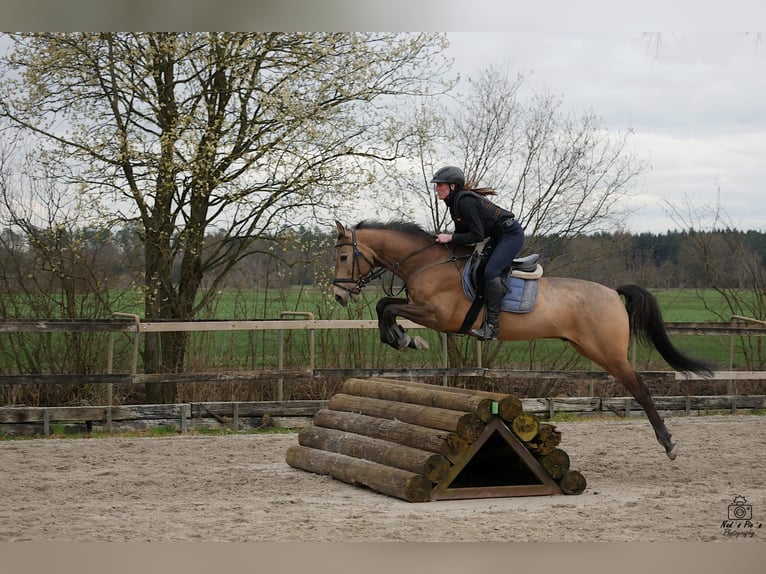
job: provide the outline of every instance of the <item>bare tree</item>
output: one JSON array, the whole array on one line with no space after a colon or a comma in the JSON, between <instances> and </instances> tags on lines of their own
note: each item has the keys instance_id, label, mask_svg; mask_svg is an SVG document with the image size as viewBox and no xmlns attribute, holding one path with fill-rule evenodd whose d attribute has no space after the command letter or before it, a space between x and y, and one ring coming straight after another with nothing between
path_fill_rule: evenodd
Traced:
<instances>
[{"instance_id":1,"label":"bare tree","mask_svg":"<svg viewBox=\"0 0 766 574\"><path fill-rule=\"evenodd\" d=\"M357 182L366 180L368 162L394 160L402 155L405 133L395 122L394 104L398 96L425 96L443 70L444 37L426 34L296 33L94 33L62 34L11 34L15 46L1 61L0 115L41 138L41 160L56 164L58 176L77 185L91 207L100 210L104 221L139 224L145 253L145 318L187 320L208 303L210 296L236 262L247 255L254 240L315 215L318 210L338 206L353 196ZM147 338L143 365L150 372L182 370L187 338L183 332ZM163 402L175 400L174 386L148 387L148 400ZM206 230L213 227L224 232L215 244L204 245ZM203 276L211 289L201 290ZM180 262L177 277L173 272L175 262Z\"/></svg>"},{"instance_id":2,"label":"bare tree","mask_svg":"<svg viewBox=\"0 0 766 574\"><path fill-rule=\"evenodd\" d=\"M433 110L419 118L423 136L432 138L419 147L421 165L410 173L422 172L428 178L447 158L464 169L468 181L498 189L498 201L515 212L524 226L528 237L557 238L561 241L581 234L606 231L618 226L628 212L621 201L630 191L630 186L645 167L629 150L627 144L632 131L610 133L593 113L584 113L578 117L563 112L561 99L550 95L524 95L524 78L505 68L490 67L472 80L456 96L456 105ZM431 214L430 218L437 230L447 225L446 213L435 208L432 189L426 178L417 195ZM418 178L412 178L407 185L413 186Z\"/></svg>"},{"instance_id":3,"label":"bare tree","mask_svg":"<svg viewBox=\"0 0 766 574\"><path fill-rule=\"evenodd\" d=\"M544 238L549 255L562 250L562 243L581 234L605 231L618 226L626 214L625 204L620 202L630 191L630 186L645 167L627 148L630 131L610 133L592 112L576 116L563 112L561 99L550 95L527 95L524 91L524 78L507 68L489 67L458 91L453 105L426 110L417 118L421 136L420 164L398 180L409 190L409 199L417 197L437 231L451 225L446 210L435 200L429 178L440 165L451 163L463 168L469 183L495 188L498 192L497 201L516 214L526 231L528 249L537 249L539 239ZM415 191L419 179L421 187Z\"/></svg>"}]
</instances>

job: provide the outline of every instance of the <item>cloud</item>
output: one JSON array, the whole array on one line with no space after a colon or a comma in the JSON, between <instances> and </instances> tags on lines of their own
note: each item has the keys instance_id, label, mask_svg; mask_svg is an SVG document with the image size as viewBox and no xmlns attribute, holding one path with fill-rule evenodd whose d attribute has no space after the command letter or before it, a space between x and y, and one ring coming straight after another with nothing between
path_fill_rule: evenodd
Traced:
<instances>
[{"instance_id":1,"label":"cloud","mask_svg":"<svg viewBox=\"0 0 766 574\"><path fill-rule=\"evenodd\" d=\"M606 128L616 131L634 130L633 150L651 166L636 191L643 196L646 204L628 224L636 231L663 231L675 226L657 205L690 197L699 204L720 201L740 228L765 230L766 224L758 209L766 179L766 115L762 112L766 94L766 44L758 34L685 32L650 35L638 33L509 33L450 34L456 70L467 77L492 64L506 65L526 76L529 89L561 95L566 109L573 113L591 112L602 118Z\"/></svg>"}]
</instances>

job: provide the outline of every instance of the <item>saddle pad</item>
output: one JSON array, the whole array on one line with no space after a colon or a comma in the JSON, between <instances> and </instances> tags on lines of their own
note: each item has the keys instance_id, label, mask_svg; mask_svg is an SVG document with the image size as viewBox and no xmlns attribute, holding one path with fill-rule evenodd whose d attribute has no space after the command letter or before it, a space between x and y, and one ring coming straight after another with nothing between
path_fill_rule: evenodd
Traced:
<instances>
[{"instance_id":1,"label":"saddle pad","mask_svg":"<svg viewBox=\"0 0 766 574\"><path fill-rule=\"evenodd\" d=\"M505 284L507 291L502 300L501 306L501 310L516 313L527 313L533 310L536 304L537 297L539 286L539 281L535 279L531 280L515 277L509 275L508 279ZM471 281L471 263L470 260L466 263L462 276L462 282L465 295L471 301L475 300L476 294L475 289Z\"/></svg>"}]
</instances>

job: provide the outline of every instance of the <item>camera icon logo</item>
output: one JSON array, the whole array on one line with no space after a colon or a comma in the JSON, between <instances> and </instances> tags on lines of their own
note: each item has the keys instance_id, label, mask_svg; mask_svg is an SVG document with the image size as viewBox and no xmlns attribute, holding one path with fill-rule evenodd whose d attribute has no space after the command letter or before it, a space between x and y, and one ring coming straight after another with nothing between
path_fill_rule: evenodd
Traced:
<instances>
[{"instance_id":1,"label":"camera icon logo","mask_svg":"<svg viewBox=\"0 0 766 574\"><path fill-rule=\"evenodd\" d=\"M728 506L728 516L729 520L752 520L752 506L746 503L747 501L745 497L739 495L734 497L733 504Z\"/></svg>"}]
</instances>

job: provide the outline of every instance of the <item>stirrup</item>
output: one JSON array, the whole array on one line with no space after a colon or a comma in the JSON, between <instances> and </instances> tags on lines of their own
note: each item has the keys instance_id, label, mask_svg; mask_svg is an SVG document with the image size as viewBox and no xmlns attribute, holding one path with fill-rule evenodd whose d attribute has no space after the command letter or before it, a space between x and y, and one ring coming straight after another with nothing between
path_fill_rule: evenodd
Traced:
<instances>
[{"instance_id":1,"label":"stirrup","mask_svg":"<svg viewBox=\"0 0 766 574\"><path fill-rule=\"evenodd\" d=\"M470 332L472 334L481 340L496 340L499 330L497 326L484 322L479 329L474 329Z\"/></svg>"}]
</instances>

